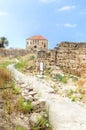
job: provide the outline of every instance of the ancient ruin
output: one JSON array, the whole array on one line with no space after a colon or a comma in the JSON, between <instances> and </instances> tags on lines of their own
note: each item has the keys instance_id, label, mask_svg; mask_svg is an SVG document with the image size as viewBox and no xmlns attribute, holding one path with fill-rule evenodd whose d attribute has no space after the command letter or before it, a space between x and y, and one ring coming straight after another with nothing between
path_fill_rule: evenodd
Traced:
<instances>
[{"instance_id":1,"label":"ancient ruin","mask_svg":"<svg viewBox=\"0 0 86 130\"><path fill-rule=\"evenodd\" d=\"M26 48L27 49L0 49L0 56L5 56L14 57L23 56L27 54L31 54L32 53L36 55L35 60L35 66L36 70L38 70L40 65L40 63L41 61L44 65L44 69L47 66L58 66L64 71L78 76L85 77L86 77L86 43L84 42L62 42L58 44L57 45L54 49L50 50L49 48L48 50L48 39L47 41L44 37L40 36L33 36L29 38L25 41L27 41Z\"/></svg>"},{"instance_id":2,"label":"ancient ruin","mask_svg":"<svg viewBox=\"0 0 86 130\"><path fill-rule=\"evenodd\" d=\"M72 42L63 42L59 44L56 48L57 55L56 56L57 61L56 65L60 66L63 70L69 73L79 76L83 77L86 76L86 43L82 42L78 43Z\"/></svg>"}]
</instances>

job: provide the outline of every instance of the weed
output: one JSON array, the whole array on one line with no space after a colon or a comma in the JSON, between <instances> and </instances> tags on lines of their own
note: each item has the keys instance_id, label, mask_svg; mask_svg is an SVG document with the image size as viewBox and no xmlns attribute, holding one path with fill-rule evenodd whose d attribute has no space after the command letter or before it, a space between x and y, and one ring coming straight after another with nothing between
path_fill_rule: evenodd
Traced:
<instances>
[{"instance_id":1,"label":"weed","mask_svg":"<svg viewBox=\"0 0 86 130\"><path fill-rule=\"evenodd\" d=\"M47 77L52 71L51 67L46 67L45 71L44 72L44 73Z\"/></svg>"},{"instance_id":2,"label":"weed","mask_svg":"<svg viewBox=\"0 0 86 130\"><path fill-rule=\"evenodd\" d=\"M57 74L56 74L54 78L55 79L64 83L67 83L67 77L63 75Z\"/></svg>"},{"instance_id":3,"label":"weed","mask_svg":"<svg viewBox=\"0 0 86 130\"><path fill-rule=\"evenodd\" d=\"M35 56L33 54L31 57L30 55L30 60L34 60L35 58Z\"/></svg>"},{"instance_id":4,"label":"weed","mask_svg":"<svg viewBox=\"0 0 86 130\"><path fill-rule=\"evenodd\" d=\"M10 101L6 101L3 107L4 110L9 114L11 114L14 110L14 106Z\"/></svg>"},{"instance_id":5,"label":"weed","mask_svg":"<svg viewBox=\"0 0 86 130\"><path fill-rule=\"evenodd\" d=\"M25 102L24 99L23 100L22 96L19 96L16 102L16 106L18 111L20 111L24 113L27 113L31 111L32 107L31 101L30 103L29 101Z\"/></svg>"},{"instance_id":6,"label":"weed","mask_svg":"<svg viewBox=\"0 0 86 130\"><path fill-rule=\"evenodd\" d=\"M27 67L28 66L27 61L23 60L21 60L21 61L15 64L15 66L18 70L23 71L23 69Z\"/></svg>"},{"instance_id":7,"label":"weed","mask_svg":"<svg viewBox=\"0 0 86 130\"><path fill-rule=\"evenodd\" d=\"M16 130L24 130L24 128L20 126L18 126L17 125Z\"/></svg>"},{"instance_id":8,"label":"weed","mask_svg":"<svg viewBox=\"0 0 86 130\"><path fill-rule=\"evenodd\" d=\"M20 88L18 87L14 87L13 90L14 94L18 94L16 95L20 94Z\"/></svg>"},{"instance_id":9,"label":"weed","mask_svg":"<svg viewBox=\"0 0 86 130\"><path fill-rule=\"evenodd\" d=\"M43 116L42 115L41 119L39 119L37 123L33 126L32 130L51 130L51 128L52 130L51 125L47 117Z\"/></svg>"},{"instance_id":10,"label":"weed","mask_svg":"<svg viewBox=\"0 0 86 130\"><path fill-rule=\"evenodd\" d=\"M68 91L67 96L67 97L71 98L71 97L74 93L74 91L72 89Z\"/></svg>"},{"instance_id":11,"label":"weed","mask_svg":"<svg viewBox=\"0 0 86 130\"><path fill-rule=\"evenodd\" d=\"M72 96L71 99L74 103L76 101L76 97L74 96Z\"/></svg>"},{"instance_id":12,"label":"weed","mask_svg":"<svg viewBox=\"0 0 86 130\"><path fill-rule=\"evenodd\" d=\"M11 80L12 79L11 76L10 72L8 70L1 68L0 69L0 79L4 79L5 83L7 80L7 82Z\"/></svg>"},{"instance_id":13,"label":"weed","mask_svg":"<svg viewBox=\"0 0 86 130\"><path fill-rule=\"evenodd\" d=\"M2 98L5 100L12 99L13 95L13 94L12 90L8 90L10 89L6 90L3 90L1 94Z\"/></svg>"},{"instance_id":14,"label":"weed","mask_svg":"<svg viewBox=\"0 0 86 130\"><path fill-rule=\"evenodd\" d=\"M59 90L56 85L53 85L52 87L57 93Z\"/></svg>"}]
</instances>

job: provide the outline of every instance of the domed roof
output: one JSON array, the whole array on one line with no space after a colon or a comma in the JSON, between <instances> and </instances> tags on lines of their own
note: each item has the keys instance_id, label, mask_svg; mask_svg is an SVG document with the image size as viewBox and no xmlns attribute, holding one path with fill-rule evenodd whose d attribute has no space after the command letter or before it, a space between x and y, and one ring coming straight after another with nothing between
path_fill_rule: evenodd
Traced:
<instances>
[{"instance_id":1,"label":"domed roof","mask_svg":"<svg viewBox=\"0 0 86 130\"><path fill-rule=\"evenodd\" d=\"M47 40L47 39L40 35L36 35L32 36L26 39L29 40Z\"/></svg>"}]
</instances>

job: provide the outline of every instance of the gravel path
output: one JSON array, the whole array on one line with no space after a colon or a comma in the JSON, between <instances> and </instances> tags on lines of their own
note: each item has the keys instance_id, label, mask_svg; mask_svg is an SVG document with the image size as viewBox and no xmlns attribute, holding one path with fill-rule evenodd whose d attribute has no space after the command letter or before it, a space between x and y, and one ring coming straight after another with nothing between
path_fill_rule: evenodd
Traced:
<instances>
[{"instance_id":1,"label":"gravel path","mask_svg":"<svg viewBox=\"0 0 86 130\"><path fill-rule=\"evenodd\" d=\"M12 73L15 79L18 83L22 84L22 83L27 85L29 88L29 86L35 89L44 100L45 98L47 106L49 106L49 113L50 119L53 129L54 130L86 130L86 108L82 106L81 106L78 104L69 100L70 99L60 97L60 96L53 93L55 91L50 87L48 86L39 79L37 77L31 76L27 76L18 71L14 68L14 65L9 65L8 68Z\"/></svg>"}]
</instances>

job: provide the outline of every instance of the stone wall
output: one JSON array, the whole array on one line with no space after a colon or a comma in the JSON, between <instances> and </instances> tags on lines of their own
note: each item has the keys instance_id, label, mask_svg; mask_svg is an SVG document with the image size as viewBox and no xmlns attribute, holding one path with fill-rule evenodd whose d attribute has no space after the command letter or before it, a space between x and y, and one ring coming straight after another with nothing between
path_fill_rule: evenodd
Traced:
<instances>
[{"instance_id":1,"label":"stone wall","mask_svg":"<svg viewBox=\"0 0 86 130\"><path fill-rule=\"evenodd\" d=\"M56 55L56 51L55 50L51 50L45 51L41 50L43 51L38 51L37 54L36 65L38 69L41 61L42 63L43 61L44 67L45 68L48 66L54 66L56 63L56 58L55 60Z\"/></svg>"},{"instance_id":2,"label":"stone wall","mask_svg":"<svg viewBox=\"0 0 86 130\"><path fill-rule=\"evenodd\" d=\"M57 63L55 63L59 66L65 71L69 73L77 75L82 77L85 76L86 76L86 43L82 42L81 43L67 42L62 42L57 46L59 47L56 47L57 54L56 59Z\"/></svg>"},{"instance_id":3,"label":"stone wall","mask_svg":"<svg viewBox=\"0 0 86 130\"><path fill-rule=\"evenodd\" d=\"M29 51L24 49L2 49L1 47L0 52L0 56L5 57L9 56L10 57L24 56L25 55L29 53Z\"/></svg>"},{"instance_id":4,"label":"stone wall","mask_svg":"<svg viewBox=\"0 0 86 130\"><path fill-rule=\"evenodd\" d=\"M86 78L86 43L82 42L81 43L67 42L62 42L56 47L54 48L56 49L50 50L46 50L38 51L38 52L34 50L34 51L22 49L0 49L0 56L5 56L5 57L7 56L12 57L23 56L30 53L30 54L32 53L36 54L36 59L35 64L36 62L36 68L40 68L39 67L40 62L43 62L44 63L44 67L48 66L52 66L55 65L59 66L65 71L69 73L83 77L85 76Z\"/></svg>"}]
</instances>

